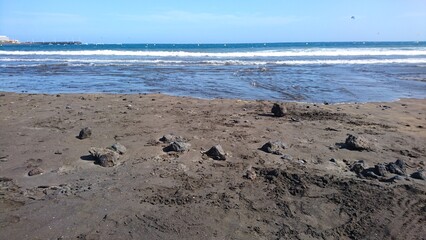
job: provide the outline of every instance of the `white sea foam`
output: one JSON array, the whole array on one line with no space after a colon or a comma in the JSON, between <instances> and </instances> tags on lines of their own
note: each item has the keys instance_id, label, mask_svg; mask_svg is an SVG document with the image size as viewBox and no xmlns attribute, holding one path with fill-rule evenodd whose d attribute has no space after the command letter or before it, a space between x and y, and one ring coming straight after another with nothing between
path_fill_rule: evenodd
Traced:
<instances>
[{"instance_id":1,"label":"white sea foam","mask_svg":"<svg viewBox=\"0 0 426 240\"><path fill-rule=\"evenodd\" d=\"M173 60L159 60L111 59L69 59L65 60L57 59L14 59L10 58L4 59L0 58L0 62L28 62L28 64L21 64L17 65L13 64L3 64L2 67L21 67L26 66L30 67L47 65L66 64L69 66L121 66L144 65L200 65L223 66L247 66L278 65L360 65L383 64L418 64L418 66L425 66L421 64L426 64L426 58L416 58L394 59L336 59L314 60L294 60L272 61L262 61L240 60L213 60L195 61ZM31 64L31 62L44 62L41 64Z\"/></svg>"},{"instance_id":2,"label":"white sea foam","mask_svg":"<svg viewBox=\"0 0 426 240\"><path fill-rule=\"evenodd\" d=\"M327 57L350 56L426 56L426 48L404 49L394 49L372 48L365 48L361 49L305 49L283 50L236 52L200 52L178 51L129 51L107 50L95 50L73 51L0 51L0 55L17 55L21 56L26 55L40 55L53 56L57 55L64 56L128 56L151 57L202 57L225 58L238 58L261 57Z\"/></svg>"}]
</instances>

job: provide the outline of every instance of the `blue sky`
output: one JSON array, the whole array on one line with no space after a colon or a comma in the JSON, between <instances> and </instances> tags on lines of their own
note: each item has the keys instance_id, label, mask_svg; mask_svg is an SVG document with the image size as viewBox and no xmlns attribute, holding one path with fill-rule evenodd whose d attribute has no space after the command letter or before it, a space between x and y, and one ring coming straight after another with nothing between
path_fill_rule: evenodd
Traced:
<instances>
[{"instance_id":1,"label":"blue sky","mask_svg":"<svg viewBox=\"0 0 426 240\"><path fill-rule=\"evenodd\" d=\"M216 0L212 1L190 0L165 0L147 1L125 0L117 1L71 0L67 1L53 0L0 0L0 34L22 41L44 41L75 40L92 43L218 43L245 42L301 42L324 41L426 41L426 0L252 0Z\"/></svg>"}]
</instances>

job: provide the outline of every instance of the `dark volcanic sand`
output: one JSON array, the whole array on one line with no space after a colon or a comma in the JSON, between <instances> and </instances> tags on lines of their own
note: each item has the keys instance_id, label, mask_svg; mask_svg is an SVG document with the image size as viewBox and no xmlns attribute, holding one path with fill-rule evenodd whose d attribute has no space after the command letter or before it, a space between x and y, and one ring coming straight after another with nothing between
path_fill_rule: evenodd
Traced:
<instances>
[{"instance_id":1,"label":"dark volcanic sand","mask_svg":"<svg viewBox=\"0 0 426 240\"><path fill-rule=\"evenodd\" d=\"M156 95L37 95L2 93L0 99L0 239L425 239L426 233L426 181L408 177L414 172L425 167L426 155L426 100L407 99L391 103L324 105L286 103L287 115L278 119L270 113L272 101L204 100ZM388 182L395 174L387 173L386 177L376 179L357 174L349 170L352 163L362 159L370 168L379 163L390 163L398 159L405 160L407 175L398 180ZM114 167L102 167L95 164L88 151L90 147L107 147L117 142L127 147L127 151ZM171 133L184 137L191 145L189 151L164 153L163 148L168 145L157 141L164 135ZM344 145L347 134L365 137L372 151L347 150ZM227 154L225 161L212 160L201 153L219 143ZM285 156L269 153L259 150L265 142L281 140L287 148L280 150ZM82 140L77 137L83 127L90 127L93 135ZM253 181L245 177L247 169L256 176ZM42 174L28 176L28 172L34 169Z\"/></svg>"}]
</instances>

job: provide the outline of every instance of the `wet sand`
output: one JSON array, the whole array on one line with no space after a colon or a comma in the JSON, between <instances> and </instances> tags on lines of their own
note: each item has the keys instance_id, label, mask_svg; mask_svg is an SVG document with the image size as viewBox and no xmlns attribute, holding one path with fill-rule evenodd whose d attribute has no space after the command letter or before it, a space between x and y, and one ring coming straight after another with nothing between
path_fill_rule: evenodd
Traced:
<instances>
[{"instance_id":1,"label":"wet sand","mask_svg":"<svg viewBox=\"0 0 426 240\"><path fill-rule=\"evenodd\" d=\"M423 239L426 234L426 181L410 176L426 166L426 100L406 99L390 103L344 104L332 105L295 103L283 103L288 110L284 117L274 117L271 113L272 102L264 101L218 100L206 100L160 95L125 95L81 94L41 95L0 93L0 239ZM114 167L102 167L88 154L91 147L104 148L118 142L128 148ZM191 146L183 152L164 152L167 143L159 141L162 136L173 133ZM203 153L219 143L226 153L226 161L215 160ZM260 149L267 141L282 141L285 146L278 154L268 153ZM351 149L346 141L349 134L362 138L368 150ZM404 161L399 176L387 168L398 159ZM90 138L78 139L79 131L88 126L92 132ZM382 177L376 172L379 165L386 166ZM355 166L357 161L363 161L361 171Z\"/></svg>"}]
</instances>

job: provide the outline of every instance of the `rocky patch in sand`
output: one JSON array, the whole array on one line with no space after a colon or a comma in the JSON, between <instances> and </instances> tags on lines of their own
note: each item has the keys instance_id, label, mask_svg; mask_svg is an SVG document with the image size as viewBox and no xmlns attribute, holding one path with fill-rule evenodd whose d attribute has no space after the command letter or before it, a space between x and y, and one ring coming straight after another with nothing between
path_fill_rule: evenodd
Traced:
<instances>
[{"instance_id":1,"label":"rocky patch in sand","mask_svg":"<svg viewBox=\"0 0 426 240\"><path fill-rule=\"evenodd\" d=\"M409 175L406 171L406 163L402 160L399 159L394 162L376 164L374 167L368 167L366 163L361 160L353 163L350 167L350 171L356 173L359 177L363 178L367 178L378 179L385 182L393 182L401 180L405 178ZM420 170L415 172L410 175L411 177L416 179L425 180L424 170Z\"/></svg>"}]
</instances>

